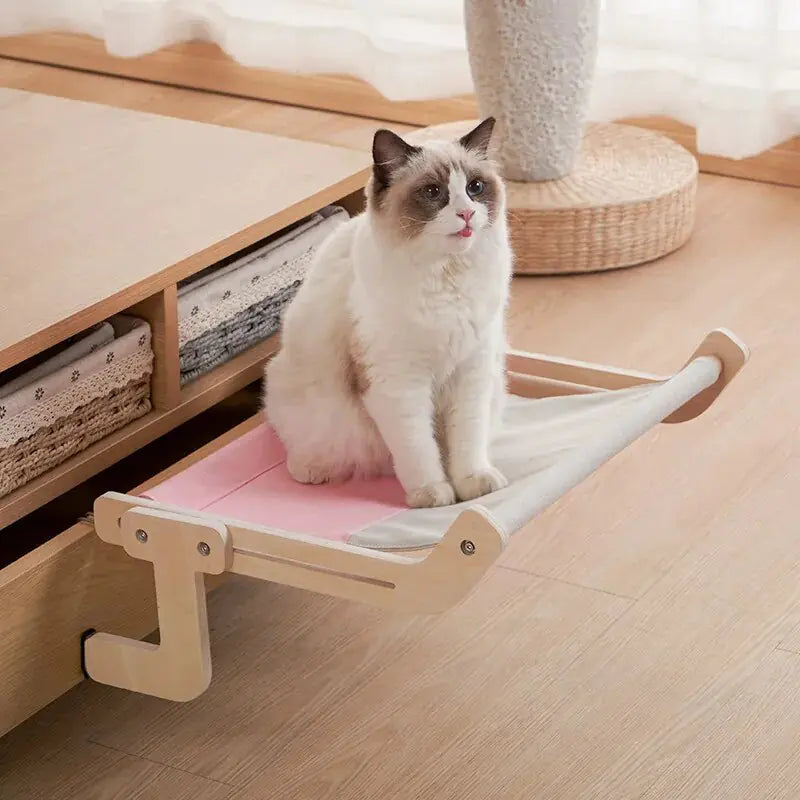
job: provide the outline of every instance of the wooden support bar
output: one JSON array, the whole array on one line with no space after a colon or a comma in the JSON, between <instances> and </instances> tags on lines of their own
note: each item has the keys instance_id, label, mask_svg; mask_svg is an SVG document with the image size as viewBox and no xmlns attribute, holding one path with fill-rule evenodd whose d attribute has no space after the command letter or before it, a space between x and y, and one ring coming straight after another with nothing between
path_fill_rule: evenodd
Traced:
<instances>
[{"instance_id":1,"label":"wooden support bar","mask_svg":"<svg viewBox=\"0 0 800 800\"><path fill-rule=\"evenodd\" d=\"M605 390L570 382L543 378L514 372L507 372L507 385L510 393L519 396L532 399L579 394L586 394Z\"/></svg>"},{"instance_id":2,"label":"wooden support bar","mask_svg":"<svg viewBox=\"0 0 800 800\"><path fill-rule=\"evenodd\" d=\"M109 492L96 499L94 510L94 524L99 537L107 543L126 546L122 525L125 515L136 509L167 518L176 514L198 523L222 522L231 536L233 559L229 568L232 572L382 607L404 610L408 613L437 613L453 605L466 595L507 544L507 536L478 507L463 511L450 527L439 544L424 558L366 549L309 536L216 518L211 515L172 508L145 498ZM464 540L471 542L472 549L467 558L460 546Z\"/></svg>"},{"instance_id":3,"label":"wooden support bar","mask_svg":"<svg viewBox=\"0 0 800 800\"><path fill-rule=\"evenodd\" d=\"M152 345L155 359L151 386L153 407L157 410L164 411L177 407L180 402L180 376L177 301L177 286L172 284L156 294L142 301L131 308L130 313L149 322L152 333Z\"/></svg>"},{"instance_id":4,"label":"wooden support bar","mask_svg":"<svg viewBox=\"0 0 800 800\"><path fill-rule=\"evenodd\" d=\"M506 360L506 367L509 372L530 376L540 379L598 389L614 390L666 380L666 376L661 376L633 370L626 370L553 356L509 350Z\"/></svg>"}]
</instances>

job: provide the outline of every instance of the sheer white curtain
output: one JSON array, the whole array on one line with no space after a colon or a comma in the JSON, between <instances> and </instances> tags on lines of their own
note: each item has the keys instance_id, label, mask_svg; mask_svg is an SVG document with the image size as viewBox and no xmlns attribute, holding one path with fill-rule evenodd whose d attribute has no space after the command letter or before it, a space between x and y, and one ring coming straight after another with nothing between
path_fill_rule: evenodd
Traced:
<instances>
[{"instance_id":1,"label":"sheer white curtain","mask_svg":"<svg viewBox=\"0 0 800 800\"><path fill-rule=\"evenodd\" d=\"M697 127L700 151L737 158L753 155L800 132L800 0L604 0L597 70L590 112L593 117L608 119L621 116L663 114Z\"/></svg>"},{"instance_id":2,"label":"sheer white curtain","mask_svg":"<svg viewBox=\"0 0 800 800\"><path fill-rule=\"evenodd\" d=\"M85 33L104 39L109 52L118 56L138 56L174 43L194 39L212 40L242 64L300 73L338 73L356 76L372 84L389 99L398 100L438 98L471 91L471 81L465 50L461 0L0 0L0 35L48 29Z\"/></svg>"},{"instance_id":3,"label":"sheer white curtain","mask_svg":"<svg viewBox=\"0 0 800 800\"><path fill-rule=\"evenodd\" d=\"M391 100L432 99L471 91L471 82L465 48L462 0L1 0L0 35L52 29L87 33L105 40L111 54L134 57L189 38L214 41L242 64L296 72L347 73L366 80ZM800 132L800 0L602 0L600 46L590 114L594 120L661 113L697 127L700 151L738 158L752 155Z\"/></svg>"}]
</instances>

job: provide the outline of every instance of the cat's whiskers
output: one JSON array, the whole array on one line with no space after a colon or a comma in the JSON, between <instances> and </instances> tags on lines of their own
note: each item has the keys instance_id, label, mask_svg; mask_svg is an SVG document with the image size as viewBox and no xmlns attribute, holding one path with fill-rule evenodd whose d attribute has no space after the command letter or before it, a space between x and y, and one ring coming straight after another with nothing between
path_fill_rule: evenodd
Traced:
<instances>
[{"instance_id":1,"label":"cat's whiskers","mask_svg":"<svg viewBox=\"0 0 800 800\"><path fill-rule=\"evenodd\" d=\"M429 220L421 219L408 215L401 215L398 219L400 225L400 229L404 232L413 229L417 227L426 225Z\"/></svg>"}]
</instances>

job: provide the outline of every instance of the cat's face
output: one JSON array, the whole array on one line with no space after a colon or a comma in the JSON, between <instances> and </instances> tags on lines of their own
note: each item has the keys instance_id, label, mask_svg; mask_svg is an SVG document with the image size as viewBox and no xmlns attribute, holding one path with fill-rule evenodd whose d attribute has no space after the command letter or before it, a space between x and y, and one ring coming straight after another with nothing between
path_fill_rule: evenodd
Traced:
<instances>
[{"instance_id":1,"label":"cat's face","mask_svg":"<svg viewBox=\"0 0 800 800\"><path fill-rule=\"evenodd\" d=\"M489 118L457 142L431 142L418 147L412 146L388 130L379 130L375 135L373 146L373 175L368 188L368 198L372 212L385 230L433 255L446 255L466 252L504 212L505 197L502 182L493 165L487 158L487 151L495 119Z\"/></svg>"}]
</instances>

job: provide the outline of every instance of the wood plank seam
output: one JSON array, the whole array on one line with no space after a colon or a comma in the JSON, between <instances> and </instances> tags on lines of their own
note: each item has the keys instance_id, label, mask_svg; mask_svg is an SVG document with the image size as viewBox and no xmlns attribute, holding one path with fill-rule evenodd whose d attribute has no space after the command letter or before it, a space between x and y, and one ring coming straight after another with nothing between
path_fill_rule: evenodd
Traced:
<instances>
[{"instance_id":1,"label":"wood plank seam","mask_svg":"<svg viewBox=\"0 0 800 800\"><path fill-rule=\"evenodd\" d=\"M633 602L637 602L638 598L633 596L615 592L597 587L537 572L526 568L513 566L506 564L499 563L494 565L495 568L528 575L544 580L552 581L566 585L606 595Z\"/></svg>"}]
</instances>

